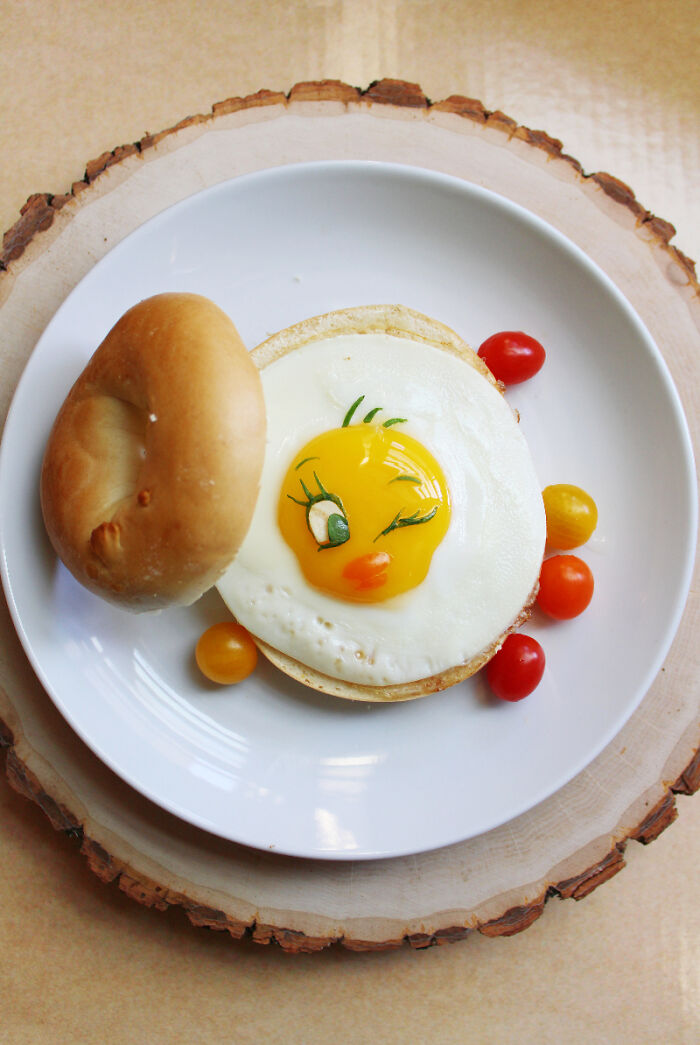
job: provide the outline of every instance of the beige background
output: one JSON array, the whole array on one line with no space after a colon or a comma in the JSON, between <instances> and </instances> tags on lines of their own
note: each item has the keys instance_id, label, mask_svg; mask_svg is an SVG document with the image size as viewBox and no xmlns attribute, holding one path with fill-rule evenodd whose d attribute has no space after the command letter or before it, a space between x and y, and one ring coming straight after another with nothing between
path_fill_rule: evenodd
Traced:
<instances>
[{"instance_id":1,"label":"beige background","mask_svg":"<svg viewBox=\"0 0 700 1045\"><path fill-rule=\"evenodd\" d=\"M519 937L492 940L481 937L423 952L356 955L339 950L297 957L191 928L180 911L147 911L89 874L73 843L52 831L42 813L14 794L0 775L0 1041L10 1043L329 1042L647 1042L694 1043L700 1039L700 800L678 798L680 819L650 847L628 845L626 870L581 903L552 901L541 919ZM0 4L0 227L8 228L31 191L63 192L83 174L85 163L105 150L164 128L225 98L267 88L287 91L296 81L330 77L363 87L384 75L418 82L432 100L462 93L559 138L588 171L607 170L630 184L645 207L676 224L679 249L700 260L700 4L693 0L429 2L425 0L314 0L276 5L256 3L54 0L3 0Z\"/></svg>"}]
</instances>

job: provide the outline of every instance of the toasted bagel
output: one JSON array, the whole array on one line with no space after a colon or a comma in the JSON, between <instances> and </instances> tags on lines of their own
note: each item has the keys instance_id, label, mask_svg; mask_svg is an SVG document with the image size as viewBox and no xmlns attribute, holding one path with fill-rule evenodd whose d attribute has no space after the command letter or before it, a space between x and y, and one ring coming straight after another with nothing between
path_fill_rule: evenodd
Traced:
<instances>
[{"instance_id":1,"label":"toasted bagel","mask_svg":"<svg viewBox=\"0 0 700 1045\"><path fill-rule=\"evenodd\" d=\"M60 559L84 587L128 610L139 611L192 602L213 584L232 559L246 534L255 506L265 445L265 411L259 373L228 315L207 299L196 294L166 293L142 301L123 315L99 346L70 391L54 423L44 455L40 484L41 506L48 535Z\"/></svg>"}]
</instances>

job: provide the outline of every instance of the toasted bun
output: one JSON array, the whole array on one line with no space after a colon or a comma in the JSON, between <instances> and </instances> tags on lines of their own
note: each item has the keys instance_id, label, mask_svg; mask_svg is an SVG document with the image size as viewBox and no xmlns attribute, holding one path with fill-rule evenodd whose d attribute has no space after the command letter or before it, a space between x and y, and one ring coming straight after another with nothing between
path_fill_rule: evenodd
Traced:
<instances>
[{"instance_id":1,"label":"toasted bun","mask_svg":"<svg viewBox=\"0 0 700 1045\"><path fill-rule=\"evenodd\" d=\"M449 327L420 313L399 305L376 305L345 309L305 320L274 335L252 351L252 358L261 369L288 353L310 342L347 334L379 332L414 341L420 341L457 356L474 368L502 393L503 388L473 349ZM536 586L523 608L507 630L476 656L435 675L407 683L384 686L374 686L348 682L328 676L303 664L253 636L262 654L280 670L297 681L316 690L346 699L376 702L395 702L418 698L447 688L473 675L487 663L500 647L508 634L527 620L537 592Z\"/></svg>"},{"instance_id":2,"label":"toasted bun","mask_svg":"<svg viewBox=\"0 0 700 1045\"><path fill-rule=\"evenodd\" d=\"M88 589L134 612L192 602L213 584L237 552L249 526L256 501L264 453L265 409L259 374L229 317L208 299L193 294L169 293L152 297L131 308L113 327L73 386L56 419L46 449L41 476L41 502L46 528L55 550L72 574Z\"/></svg>"},{"instance_id":3,"label":"toasted bun","mask_svg":"<svg viewBox=\"0 0 700 1045\"><path fill-rule=\"evenodd\" d=\"M254 349L251 356L256 365L262 369L282 356L311 342L349 334L382 333L414 341L421 341L457 356L482 374L485 378L503 393L504 387L493 375L481 358L457 333L443 323L403 306L394 304L361 306L336 311L304 320L273 335Z\"/></svg>"},{"instance_id":4,"label":"toasted bun","mask_svg":"<svg viewBox=\"0 0 700 1045\"><path fill-rule=\"evenodd\" d=\"M383 686L375 686L348 682L330 677L291 658L258 639L253 639L263 655L282 672L313 689L342 698L370 702L399 702L419 698L448 688L471 676L485 666L498 650L508 633L523 624L529 617L536 594L536 589L528 602L510 628L485 650L464 664L458 665L437 674L412 682Z\"/></svg>"}]
</instances>

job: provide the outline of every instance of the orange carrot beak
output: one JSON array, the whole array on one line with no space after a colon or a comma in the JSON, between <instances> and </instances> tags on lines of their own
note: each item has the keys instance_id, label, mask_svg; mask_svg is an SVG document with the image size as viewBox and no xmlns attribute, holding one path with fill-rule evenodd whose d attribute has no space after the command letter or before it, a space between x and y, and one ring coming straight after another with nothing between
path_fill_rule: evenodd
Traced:
<instances>
[{"instance_id":1,"label":"orange carrot beak","mask_svg":"<svg viewBox=\"0 0 700 1045\"><path fill-rule=\"evenodd\" d=\"M365 589L378 588L387 582L387 569L392 557L389 553L383 551L365 554L354 559L347 563L343 570L343 577L354 582L356 589Z\"/></svg>"}]
</instances>

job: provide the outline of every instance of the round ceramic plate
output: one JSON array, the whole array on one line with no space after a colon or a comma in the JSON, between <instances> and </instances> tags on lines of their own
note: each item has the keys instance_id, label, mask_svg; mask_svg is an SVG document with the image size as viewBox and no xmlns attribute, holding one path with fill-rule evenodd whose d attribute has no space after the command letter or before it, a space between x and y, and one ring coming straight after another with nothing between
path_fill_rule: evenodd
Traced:
<instances>
[{"instance_id":1,"label":"round ceramic plate","mask_svg":"<svg viewBox=\"0 0 700 1045\"><path fill-rule=\"evenodd\" d=\"M17 630L35 670L61 713L96 754L139 791L183 819L237 842L300 856L337 859L388 857L427 850L474 836L519 815L559 789L609 743L643 697L670 646L687 595L695 541L696 505L692 451L681 408L663 360L642 324L606 276L563 236L518 206L456 179L412 168L372 163L328 163L283 167L225 182L169 209L128 237L96 266L61 306L30 358L8 416L0 459L0 533L3 581ZM351 305L398 302L448 323L474 346L499 329L523 329L543 341L549 356L538 377L507 392L532 450L541 483L574 482L591 492L599 505L599 529L581 552L597 578L594 600L582 618L563 624L534 617L527 628L545 647L548 665L540 687L519 705L494 702L480 676L442 693L400 705L363 705L321 696L287 680L265 662L237 688L213 688L198 675L192 659L196 639L207 625L228 615L215 590L191 607L135 617L108 605L81 588L56 561L43 529L38 501L38 469L51 423L70 386L114 321L137 300L166 289L204 293L229 313L249 347L300 318Z\"/></svg>"}]
</instances>

